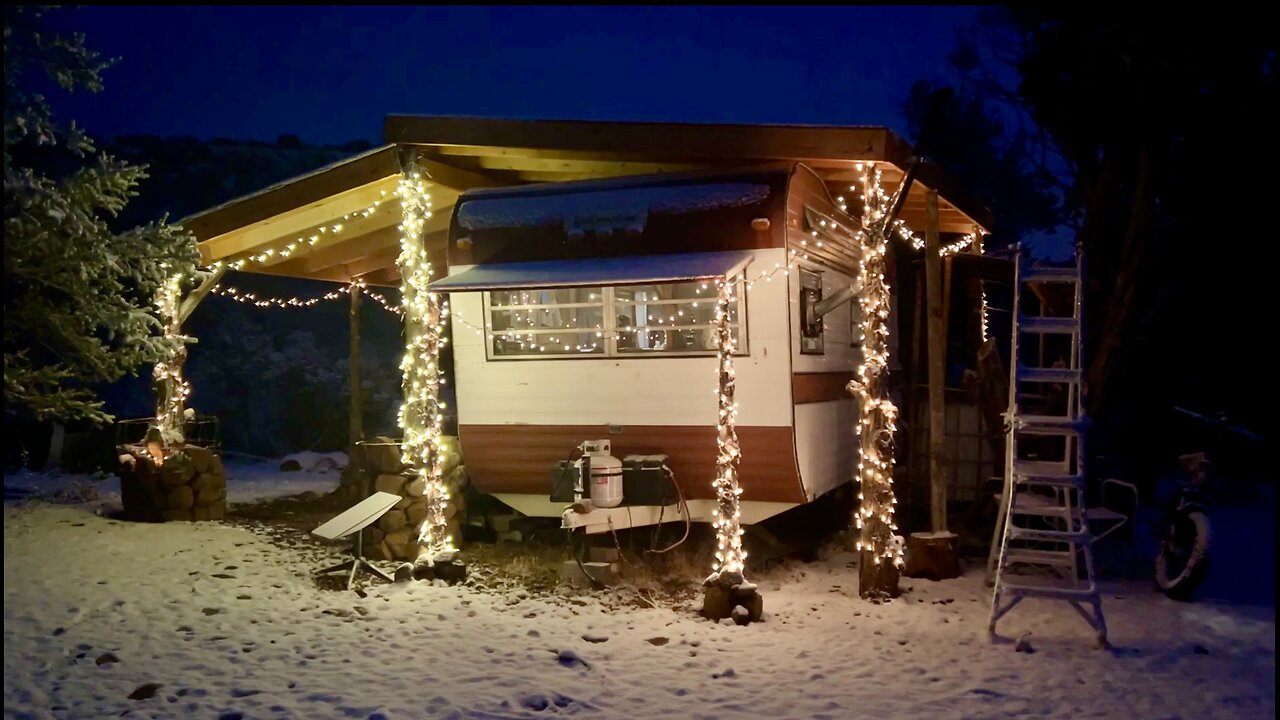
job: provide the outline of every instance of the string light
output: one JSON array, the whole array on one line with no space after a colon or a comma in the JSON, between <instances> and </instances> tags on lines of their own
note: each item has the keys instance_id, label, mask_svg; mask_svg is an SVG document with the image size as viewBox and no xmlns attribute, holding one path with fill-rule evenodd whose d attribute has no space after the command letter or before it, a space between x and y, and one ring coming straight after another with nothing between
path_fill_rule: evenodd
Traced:
<instances>
[{"instance_id":1,"label":"string light","mask_svg":"<svg viewBox=\"0 0 1280 720\"><path fill-rule=\"evenodd\" d=\"M970 233L963 236L959 239L940 248L939 253L940 257L946 257L949 255L955 254L968 248L973 245L977 237L977 233Z\"/></svg>"},{"instance_id":2,"label":"string light","mask_svg":"<svg viewBox=\"0 0 1280 720\"><path fill-rule=\"evenodd\" d=\"M984 343L989 337L989 326L988 313L989 311L987 299L985 280L979 280L981 300L980 311L980 325L981 339ZM985 238L985 233L978 233L976 239L978 255L982 255L985 249L983 245Z\"/></svg>"},{"instance_id":3,"label":"string light","mask_svg":"<svg viewBox=\"0 0 1280 720\"><path fill-rule=\"evenodd\" d=\"M744 570L747 555L742 545L740 498L742 491L738 481L738 469L741 453L736 431L737 405L735 399L736 377L733 359L735 344L729 320L730 309L735 303L734 290L737 283L726 279L717 280L716 333L718 342L717 393L718 400L717 439L718 452L715 478L713 485L718 503L713 511L713 520L717 541L712 573L707 579L706 584L716 583L731 587L745 583Z\"/></svg>"},{"instance_id":4,"label":"string light","mask_svg":"<svg viewBox=\"0 0 1280 720\"><path fill-rule=\"evenodd\" d=\"M277 247L270 248L232 260L223 258L214 262L208 267L215 270L224 266L239 271L251 263L260 265L277 258L287 258L300 251L315 245L325 236L333 237L341 234L346 228L342 221L320 226L312 232L299 236L294 240ZM375 214L387 194L385 190L380 192L382 197L363 210L345 214L341 218L344 222L353 219L365 219Z\"/></svg>"},{"instance_id":5,"label":"string light","mask_svg":"<svg viewBox=\"0 0 1280 720\"><path fill-rule=\"evenodd\" d=\"M406 340L405 353L401 363L404 402L399 411L399 424L403 431L402 462L426 481L427 514L418 530L418 542L425 547L428 562L451 559L456 550L448 530L445 512L449 494L443 480L443 439L442 426L444 405L438 394L443 380L439 364L439 351L446 342L445 325L449 311L448 303L428 289L433 270L423 240L423 225L431 215L429 193L420 171L414 168L402 173L396 192L403 211L399 254L397 264L402 280L402 305Z\"/></svg>"},{"instance_id":6,"label":"string light","mask_svg":"<svg viewBox=\"0 0 1280 720\"><path fill-rule=\"evenodd\" d=\"M861 216L862 253L859 263L862 363L857 369L858 379L849 383L849 389L858 397L860 412L856 430L861 445L858 468L860 505L855 514L855 524L859 532L857 547L877 565L888 561L900 568L903 563L902 547L894 539L897 528L894 517L896 501L892 487L897 409L887 395L889 316L891 289L885 281L888 235L894 228L885 228L880 221L888 211L888 199L880 184L881 174L879 170L870 171L860 168L864 210Z\"/></svg>"},{"instance_id":7,"label":"string light","mask_svg":"<svg viewBox=\"0 0 1280 720\"><path fill-rule=\"evenodd\" d=\"M183 442L183 430L186 401L190 394L190 388L181 371L186 357L186 338L182 335L179 310L181 275L172 275L159 289L156 300L157 313L162 323L164 336L173 348L167 359L154 363L153 377L157 391L156 428L162 438L158 448L148 444L147 452L156 465L162 465L164 458L164 446Z\"/></svg>"},{"instance_id":8,"label":"string light","mask_svg":"<svg viewBox=\"0 0 1280 720\"><path fill-rule=\"evenodd\" d=\"M352 286L348 285L318 297L306 298L293 297L289 298L271 297L260 297L252 292L246 292L230 286L226 287L216 285L210 290L214 294L232 299L240 303L249 304L259 307L298 308L308 308L320 303L338 299L349 293Z\"/></svg>"}]
</instances>

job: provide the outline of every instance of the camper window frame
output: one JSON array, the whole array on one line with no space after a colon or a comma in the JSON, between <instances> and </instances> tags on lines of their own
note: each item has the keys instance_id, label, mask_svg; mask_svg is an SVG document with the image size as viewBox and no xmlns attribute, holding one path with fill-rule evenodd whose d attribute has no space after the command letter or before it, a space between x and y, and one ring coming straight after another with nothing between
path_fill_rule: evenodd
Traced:
<instances>
[{"instance_id":1,"label":"camper window frame","mask_svg":"<svg viewBox=\"0 0 1280 720\"><path fill-rule=\"evenodd\" d=\"M601 297L601 303L536 304L515 306L493 305L491 291L483 291L485 355L487 361L530 360L549 360L687 358L716 357L718 349L696 351L639 350L619 351L616 336L619 331L614 291L618 286L592 285L575 287L597 289ZM493 312L535 308L581 307L603 308L603 328L558 328L536 329L519 333L546 334L560 332L583 333L602 332L603 352L588 352L495 354L493 344ZM748 338L749 334L745 273L735 276L744 289L737 294L738 320L734 324L738 329L737 345L734 356L745 357L750 355ZM643 285L659 285L712 283L708 280L652 281ZM652 304L675 305L703 302L703 299L656 300ZM682 329L680 326L657 326L658 330ZM710 297L704 301L714 303L716 298Z\"/></svg>"}]
</instances>

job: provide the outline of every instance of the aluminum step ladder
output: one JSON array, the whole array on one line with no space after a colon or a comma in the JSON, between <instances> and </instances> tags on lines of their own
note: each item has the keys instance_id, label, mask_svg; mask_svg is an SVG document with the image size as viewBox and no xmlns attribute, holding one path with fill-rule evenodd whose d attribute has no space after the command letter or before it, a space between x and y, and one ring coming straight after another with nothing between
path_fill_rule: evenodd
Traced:
<instances>
[{"instance_id":1,"label":"aluminum step ladder","mask_svg":"<svg viewBox=\"0 0 1280 720\"><path fill-rule=\"evenodd\" d=\"M1018 248L1015 276L1011 349L1009 407L1005 415L1006 447L1004 485L988 565L988 579L994 588L988 632L994 639L997 622L1025 598L1034 597L1067 601L1093 629L1100 645L1105 646L1107 631L1096 581L1089 518L1085 505L1083 372L1081 319L1083 264L1079 250L1071 267L1030 267L1024 249ZM1042 292L1070 296L1071 316L1028 315L1024 309L1032 285ZM1046 295L1041 294L1041 307L1047 304Z\"/></svg>"}]
</instances>

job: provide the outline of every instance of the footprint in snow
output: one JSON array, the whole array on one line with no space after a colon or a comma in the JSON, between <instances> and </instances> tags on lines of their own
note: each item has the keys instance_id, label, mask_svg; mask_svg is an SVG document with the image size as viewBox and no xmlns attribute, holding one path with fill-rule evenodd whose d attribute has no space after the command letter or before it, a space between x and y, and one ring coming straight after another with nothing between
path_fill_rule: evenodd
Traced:
<instances>
[{"instance_id":1,"label":"footprint in snow","mask_svg":"<svg viewBox=\"0 0 1280 720\"><path fill-rule=\"evenodd\" d=\"M718 673L713 673L712 676L713 679L727 678L736 678L737 676L736 672L731 668L729 668L722 672Z\"/></svg>"},{"instance_id":2,"label":"footprint in snow","mask_svg":"<svg viewBox=\"0 0 1280 720\"><path fill-rule=\"evenodd\" d=\"M155 696L158 690L162 685L158 683L147 683L137 687L135 690L128 695L128 699L137 700L142 700L151 698Z\"/></svg>"},{"instance_id":3,"label":"footprint in snow","mask_svg":"<svg viewBox=\"0 0 1280 720\"><path fill-rule=\"evenodd\" d=\"M570 650L561 650L556 653L558 661L562 666L570 668L580 666L590 670L590 665L574 651Z\"/></svg>"},{"instance_id":4,"label":"footprint in snow","mask_svg":"<svg viewBox=\"0 0 1280 720\"><path fill-rule=\"evenodd\" d=\"M589 633L585 633L581 635L583 640L592 643L600 643L607 642L609 638L606 636L596 635Z\"/></svg>"}]
</instances>

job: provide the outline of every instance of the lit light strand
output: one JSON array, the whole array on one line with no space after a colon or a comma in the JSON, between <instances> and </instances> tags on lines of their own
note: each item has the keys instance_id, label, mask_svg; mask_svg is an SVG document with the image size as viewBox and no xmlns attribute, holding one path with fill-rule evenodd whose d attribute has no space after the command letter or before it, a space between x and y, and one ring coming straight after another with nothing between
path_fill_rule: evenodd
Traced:
<instances>
[{"instance_id":1,"label":"lit light strand","mask_svg":"<svg viewBox=\"0 0 1280 720\"><path fill-rule=\"evenodd\" d=\"M940 248L939 253L940 257L946 257L950 255L955 254L967 249L974 244L977 238L977 233L970 233L963 236L959 239Z\"/></svg>"},{"instance_id":2,"label":"lit light strand","mask_svg":"<svg viewBox=\"0 0 1280 720\"><path fill-rule=\"evenodd\" d=\"M980 325L981 339L984 343L989 337L989 308L987 298L985 280L980 280L981 301L980 312ZM982 255L985 250L984 246L985 234L980 232L976 237L977 249L977 254Z\"/></svg>"},{"instance_id":3,"label":"lit light strand","mask_svg":"<svg viewBox=\"0 0 1280 720\"><path fill-rule=\"evenodd\" d=\"M215 270L224 266L234 270L240 270L252 263L260 265L279 259L285 259L302 250L314 246L327 236L331 237L341 235L347 227L344 223L351 220L365 219L375 214L387 195L386 191L381 191L382 197L363 210L342 215L341 222L335 222L317 227L314 231L304 235L297 236L296 239L278 247L271 248L232 260L224 259L216 261L208 267Z\"/></svg>"},{"instance_id":4,"label":"lit light strand","mask_svg":"<svg viewBox=\"0 0 1280 720\"><path fill-rule=\"evenodd\" d=\"M862 363L857 369L858 378L847 386L859 399L860 416L856 427L860 449L858 468L860 505L855 514L855 524L860 533L856 548L878 565L887 561L900 568L903 563L901 543L895 542L896 525L894 519L896 500L893 490L893 474L897 409L888 396L887 383L889 360L888 342L890 330L888 321L891 301L891 289L885 280L888 233L882 230L879 221L888 210L888 198L880 184L880 171L859 168L862 172L862 251L859 263Z\"/></svg>"},{"instance_id":5,"label":"lit light strand","mask_svg":"<svg viewBox=\"0 0 1280 720\"><path fill-rule=\"evenodd\" d=\"M713 517L717 546L714 556L713 571L705 582L731 587L745 584L745 561L748 554L743 550L740 508L741 488L738 481L738 469L741 453L736 427L738 407L735 399L736 379L733 359L735 344L729 321L730 308L736 304L734 289L737 283L722 279L717 282L716 330L718 343L717 389L718 407L717 438L718 453L714 486L717 502Z\"/></svg>"},{"instance_id":6,"label":"lit light strand","mask_svg":"<svg viewBox=\"0 0 1280 720\"><path fill-rule=\"evenodd\" d=\"M148 448L153 460L158 465L163 463L163 447L173 444L181 444L184 440L183 431L186 401L192 390L181 372L186 358L186 337L182 335L179 313L181 276L175 275L167 280L157 293L156 303L157 313L163 325L164 338L171 343L172 349L167 359L154 363L153 372L157 403L155 423L162 442L161 448Z\"/></svg>"},{"instance_id":7,"label":"lit light strand","mask_svg":"<svg viewBox=\"0 0 1280 720\"><path fill-rule=\"evenodd\" d=\"M447 524L446 507L449 497L443 476L443 412L445 405L440 399L440 386L444 381L439 365L439 352L446 342L445 325L449 311L447 302L428 289L433 270L423 240L424 223L431 217L431 203L426 184L416 167L403 172L396 191L403 211L400 248L397 264L400 273L406 345L401 364L404 401L399 413L399 424L403 431L402 462L424 480L427 513L418 530L418 541L425 549L428 563L451 559L456 552Z\"/></svg>"},{"instance_id":8,"label":"lit light strand","mask_svg":"<svg viewBox=\"0 0 1280 720\"><path fill-rule=\"evenodd\" d=\"M211 293L242 303L264 308L273 307L289 309L306 308L312 307L323 302L335 300L349 294L351 286L346 286L317 297L307 298L293 297L289 298L273 297L259 297L256 293L243 291L235 287L216 285L211 289Z\"/></svg>"}]
</instances>

